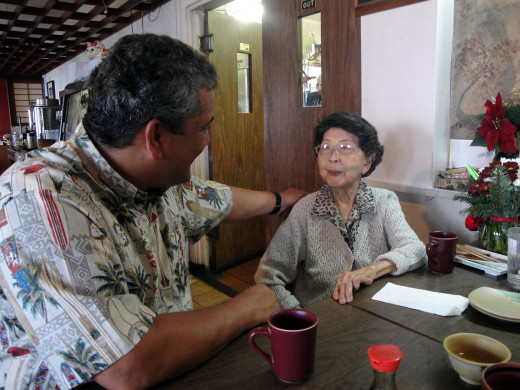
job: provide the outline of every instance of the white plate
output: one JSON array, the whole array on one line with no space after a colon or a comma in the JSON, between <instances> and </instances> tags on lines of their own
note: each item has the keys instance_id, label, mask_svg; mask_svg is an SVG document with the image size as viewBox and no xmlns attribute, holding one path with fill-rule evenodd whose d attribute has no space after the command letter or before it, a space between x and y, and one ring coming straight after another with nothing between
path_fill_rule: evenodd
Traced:
<instances>
[{"instance_id":1,"label":"white plate","mask_svg":"<svg viewBox=\"0 0 520 390\"><path fill-rule=\"evenodd\" d=\"M469 303L477 310L483 313L502 320L516 322L520 322L520 293L518 293L486 287L481 287L472 291L468 296Z\"/></svg>"},{"instance_id":2,"label":"white plate","mask_svg":"<svg viewBox=\"0 0 520 390\"><path fill-rule=\"evenodd\" d=\"M477 307L473 305L472 305L476 310L484 314L497 319L510 322L520 323L520 319L514 318L505 317L497 315L498 314L491 313L485 310L481 307Z\"/></svg>"}]
</instances>

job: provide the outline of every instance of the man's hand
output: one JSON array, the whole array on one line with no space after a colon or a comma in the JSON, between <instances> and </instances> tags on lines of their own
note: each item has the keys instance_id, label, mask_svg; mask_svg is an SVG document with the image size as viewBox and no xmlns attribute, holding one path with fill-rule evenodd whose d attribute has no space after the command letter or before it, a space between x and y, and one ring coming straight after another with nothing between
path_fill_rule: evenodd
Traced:
<instances>
[{"instance_id":1,"label":"man's hand","mask_svg":"<svg viewBox=\"0 0 520 390\"><path fill-rule=\"evenodd\" d=\"M257 284L248 288L236 296L237 303L249 305L256 310L251 314L254 316L253 321L256 324L267 322L269 316L275 312L280 310L280 307L273 290L262 284Z\"/></svg>"},{"instance_id":2,"label":"man's hand","mask_svg":"<svg viewBox=\"0 0 520 390\"><path fill-rule=\"evenodd\" d=\"M303 197L307 195L308 193L304 191L292 188L290 188L280 193L280 194L282 198L282 202L281 207L279 213L280 213L287 209L287 208L292 206L299 200Z\"/></svg>"}]
</instances>

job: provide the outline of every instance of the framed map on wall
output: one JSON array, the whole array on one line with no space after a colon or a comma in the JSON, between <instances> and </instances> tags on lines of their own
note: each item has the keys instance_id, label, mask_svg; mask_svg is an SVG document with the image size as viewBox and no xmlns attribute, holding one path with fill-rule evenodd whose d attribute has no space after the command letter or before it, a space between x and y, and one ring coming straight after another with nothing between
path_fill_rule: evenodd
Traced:
<instances>
[{"instance_id":1,"label":"framed map on wall","mask_svg":"<svg viewBox=\"0 0 520 390\"><path fill-rule=\"evenodd\" d=\"M481 123L474 117L479 114L485 113L486 109L484 105L487 99L492 100L500 92L504 101L511 99L513 88L520 89L520 7L517 0L454 0L454 21L451 72L450 134L452 139L473 139Z\"/></svg>"}]
</instances>

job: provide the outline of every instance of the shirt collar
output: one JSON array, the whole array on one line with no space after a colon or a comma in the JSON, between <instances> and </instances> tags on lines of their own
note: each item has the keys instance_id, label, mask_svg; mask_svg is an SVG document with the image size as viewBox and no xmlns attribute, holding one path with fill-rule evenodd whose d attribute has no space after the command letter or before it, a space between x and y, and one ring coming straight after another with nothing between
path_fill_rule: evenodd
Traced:
<instances>
[{"instance_id":1,"label":"shirt collar","mask_svg":"<svg viewBox=\"0 0 520 390\"><path fill-rule=\"evenodd\" d=\"M164 194L165 190L156 190L148 192L140 190L120 175L104 158L86 132L81 122L76 130L72 141L72 145L77 152L85 167L88 172L95 180L98 185L107 187L114 192L121 198L127 201L135 203L137 205L146 205L155 200Z\"/></svg>"},{"instance_id":2,"label":"shirt collar","mask_svg":"<svg viewBox=\"0 0 520 390\"><path fill-rule=\"evenodd\" d=\"M361 180L356 199L356 203L355 207L357 208L360 213L365 213L369 212L372 213L376 211L375 203L375 199L372 190L369 185L362 181Z\"/></svg>"},{"instance_id":3,"label":"shirt collar","mask_svg":"<svg viewBox=\"0 0 520 390\"><path fill-rule=\"evenodd\" d=\"M315 199L311 213L312 216L333 216L338 213L333 198L332 191L329 185L325 184L320 189ZM375 200L371 189L365 182L361 181L356 196L354 207L359 213L374 212L375 210Z\"/></svg>"}]
</instances>

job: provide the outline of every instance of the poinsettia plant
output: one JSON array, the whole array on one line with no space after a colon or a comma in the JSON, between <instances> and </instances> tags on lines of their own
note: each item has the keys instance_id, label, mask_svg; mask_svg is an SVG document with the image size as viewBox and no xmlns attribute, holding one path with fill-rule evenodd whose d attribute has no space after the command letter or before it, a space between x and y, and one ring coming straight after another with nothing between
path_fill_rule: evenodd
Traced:
<instances>
[{"instance_id":1,"label":"poinsettia plant","mask_svg":"<svg viewBox=\"0 0 520 390\"><path fill-rule=\"evenodd\" d=\"M503 222L512 222L505 220L509 219L517 221L520 214L520 190L519 167L520 159L509 159L503 158L498 161L494 161L477 173L473 171L473 176L468 183L461 183L458 189L462 192L454 196L454 200L460 201L468 204L467 208L460 210L462 214L468 213L466 220L466 227L470 230L478 230L479 225L482 221L486 221L491 218L498 218L503 220Z\"/></svg>"},{"instance_id":2,"label":"poinsettia plant","mask_svg":"<svg viewBox=\"0 0 520 390\"><path fill-rule=\"evenodd\" d=\"M516 136L515 134L520 127L520 93L513 89L512 92L513 97L504 103L500 93L492 100L487 100L485 104L486 109L486 113L477 115L477 119L482 121L477 133L470 146L485 146L489 152L493 150L496 152L511 156L518 153L516 145Z\"/></svg>"}]
</instances>

